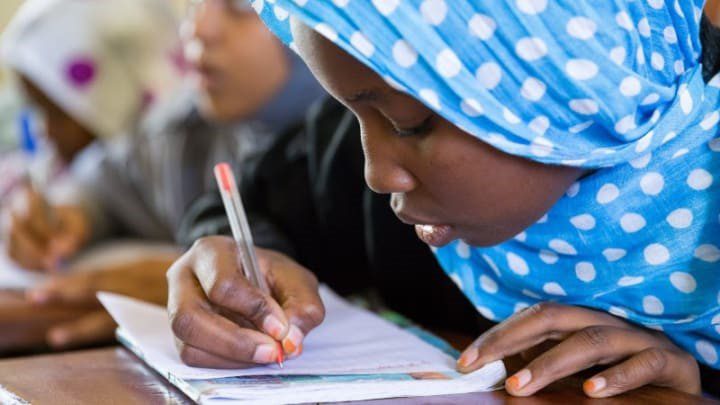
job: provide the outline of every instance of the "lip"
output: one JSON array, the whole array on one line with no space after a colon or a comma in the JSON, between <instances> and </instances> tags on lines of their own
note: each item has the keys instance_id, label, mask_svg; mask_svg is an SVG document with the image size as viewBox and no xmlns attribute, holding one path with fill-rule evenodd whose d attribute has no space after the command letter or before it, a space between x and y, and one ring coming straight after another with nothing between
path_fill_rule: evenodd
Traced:
<instances>
[{"instance_id":1,"label":"lip","mask_svg":"<svg viewBox=\"0 0 720 405\"><path fill-rule=\"evenodd\" d=\"M443 247L456 239L453 227L449 225L421 225L417 224L415 227L416 234L420 240L429 245L435 247Z\"/></svg>"},{"instance_id":2,"label":"lip","mask_svg":"<svg viewBox=\"0 0 720 405\"><path fill-rule=\"evenodd\" d=\"M194 64L194 70L199 80L201 88L208 89L217 88L222 85L223 77L222 72L218 69L211 63L204 60L201 60Z\"/></svg>"},{"instance_id":3,"label":"lip","mask_svg":"<svg viewBox=\"0 0 720 405\"><path fill-rule=\"evenodd\" d=\"M390 203L392 209L401 222L410 225L414 225L416 233L419 239L430 246L441 247L446 245L456 239L456 233L452 225L428 218L414 215L408 213L408 209L407 200L404 195L398 194L393 194Z\"/></svg>"},{"instance_id":4,"label":"lip","mask_svg":"<svg viewBox=\"0 0 720 405\"><path fill-rule=\"evenodd\" d=\"M441 247L446 245L456 239L453 225L444 224L430 220L424 220L407 214L402 212L396 212L396 216L404 223L410 225L414 225L416 233L419 239L430 246Z\"/></svg>"},{"instance_id":5,"label":"lip","mask_svg":"<svg viewBox=\"0 0 720 405\"><path fill-rule=\"evenodd\" d=\"M418 217L413 216L401 211L396 211L395 214L400 220L402 222L408 225L444 225L439 222L427 219L423 219Z\"/></svg>"}]
</instances>

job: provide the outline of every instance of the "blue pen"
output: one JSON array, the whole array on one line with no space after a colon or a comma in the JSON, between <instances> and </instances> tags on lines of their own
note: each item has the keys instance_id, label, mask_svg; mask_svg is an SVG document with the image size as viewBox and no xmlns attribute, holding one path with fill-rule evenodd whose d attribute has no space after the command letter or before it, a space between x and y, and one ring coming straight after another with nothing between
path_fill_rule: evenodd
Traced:
<instances>
[{"instance_id":1,"label":"blue pen","mask_svg":"<svg viewBox=\"0 0 720 405\"><path fill-rule=\"evenodd\" d=\"M48 179L50 177L48 165L40 165L36 164L40 152L39 143L36 127L37 123L35 113L32 109L26 108L20 114L18 118L18 123L19 129L18 133L21 150L26 154L30 161L27 167L25 175L25 182L40 198L44 215L47 222L53 228L58 228L58 220L48 203L44 193ZM65 266L61 259L55 266L60 269Z\"/></svg>"}]
</instances>

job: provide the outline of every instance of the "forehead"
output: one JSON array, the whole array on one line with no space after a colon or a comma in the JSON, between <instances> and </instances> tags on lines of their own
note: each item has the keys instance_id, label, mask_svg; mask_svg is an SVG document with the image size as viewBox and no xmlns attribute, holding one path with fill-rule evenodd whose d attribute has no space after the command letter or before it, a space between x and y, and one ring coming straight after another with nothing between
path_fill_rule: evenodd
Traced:
<instances>
[{"instance_id":1,"label":"forehead","mask_svg":"<svg viewBox=\"0 0 720 405\"><path fill-rule=\"evenodd\" d=\"M337 97L348 97L355 93L369 89L375 89L390 90L389 86L380 76L327 39L298 20L292 19L291 26L295 45L301 57L307 64L316 77L328 91Z\"/></svg>"}]
</instances>

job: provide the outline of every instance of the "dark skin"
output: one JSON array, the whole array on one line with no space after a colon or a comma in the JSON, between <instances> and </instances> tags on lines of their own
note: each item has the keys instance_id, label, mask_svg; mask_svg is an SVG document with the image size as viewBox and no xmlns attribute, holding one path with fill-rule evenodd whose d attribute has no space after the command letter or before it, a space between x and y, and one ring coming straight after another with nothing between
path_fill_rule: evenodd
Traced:
<instances>
[{"instance_id":1,"label":"dark skin","mask_svg":"<svg viewBox=\"0 0 720 405\"><path fill-rule=\"evenodd\" d=\"M366 181L376 192L393 194L393 208L402 220L418 225L420 239L439 246L459 237L473 245L493 245L510 238L541 217L582 173L576 169L545 166L501 153L455 127L417 101L394 90L376 74L307 27L293 21L293 35L300 54L327 91L353 111L361 123L366 162L365 171ZM505 381L508 393L518 396L531 395L554 381L600 364L611 366L588 380L582 388L589 397L609 397L650 383L696 394L700 392L699 368L691 355L678 348L660 332L645 329L603 312L552 303L538 303L490 329L465 350L458 363L458 370L469 373L493 361L518 356L525 366ZM216 367L268 362L270 358L254 358L261 337L251 333L252 325L279 340L287 338L287 328L273 332L266 325L267 315L276 314L283 325L297 324L305 335L321 321L314 278L305 276L306 270L286 258L272 260L273 253L260 250L261 266L274 290L270 296L261 295L240 276L229 237L202 238L169 271L169 310L183 359L190 365ZM233 345L217 345L222 336L235 336Z\"/></svg>"},{"instance_id":2,"label":"dark skin","mask_svg":"<svg viewBox=\"0 0 720 405\"><path fill-rule=\"evenodd\" d=\"M311 32L299 29L296 41L303 45L303 57L323 86L337 99L354 112L361 125L361 135L366 159L365 178L370 188L379 193L392 195L394 211L402 221L414 225L432 225L449 229L439 238L424 238L420 228L418 232L423 240L439 247L455 239L462 239L475 246L492 246L511 238L542 217L582 173L579 169L544 165L502 153L455 127L417 100L394 89L375 73Z\"/></svg>"},{"instance_id":3,"label":"dark skin","mask_svg":"<svg viewBox=\"0 0 720 405\"><path fill-rule=\"evenodd\" d=\"M508 156L486 145L447 122L417 101L396 91L374 72L304 25L293 22L293 34L299 52L326 90L355 113L361 124L366 163L366 181L375 191L393 194L393 208L400 218L410 223L420 220L420 224L449 224L451 236L426 235L422 225L417 231L422 240L439 245L460 237L472 245L485 246L499 243L524 229L544 214L583 172L575 169L546 166ZM512 395L523 396L531 395L556 380L597 365L612 365L587 381L583 388L590 397L608 397L647 384L667 386L695 394L700 393L699 369L693 357L676 346L661 333L638 327L606 313L552 303L542 303L519 313L489 330L465 350L458 363L459 371L471 372L490 362L520 354L526 358L525 367L506 380L506 388Z\"/></svg>"},{"instance_id":4,"label":"dark skin","mask_svg":"<svg viewBox=\"0 0 720 405\"><path fill-rule=\"evenodd\" d=\"M51 206L37 190L28 187L14 196L13 202L3 213L3 238L6 242L5 246L8 256L25 268L46 271L58 270L61 263L74 255L89 240L90 228L89 219L81 209L71 205ZM19 75L21 87L28 101L42 113L47 135L62 160L69 162L83 149L93 142L96 138L94 134L70 116L58 106L41 90L26 77Z\"/></svg>"},{"instance_id":5,"label":"dark skin","mask_svg":"<svg viewBox=\"0 0 720 405\"><path fill-rule=\"evenodd\" d=\"M31 103L42 111L44 118L48 136L53 143L60 156L65 162L69 162L82 150L93 142L97 138L94 134L84 126L70 116L55 103L47 97L45 93L37 87L28 79L21 75L20 82L24 93Z\"/></svg>"},{"instance_id":6,"label":"dark skin","mask_svg":"<svg viewBox=\"0 0 720 405\"><path fill-rule=\"evenodd\" d=\"M394 90L376 74L307 27L293 21L293 35L300 54L329 93L353 110L361 124L366 164L366 181L376 192L393 194L393 210L406 222L418 225L418 236L426 242L439 246L460 238L473 245L485 246L499 243L515 235L542 216L583 172L575 169L545 166L501 153L455 127L416 100ZM457 365L461 372L471 372L492 361L519 357L524 367L505 381L507 391L514 396L528 396L561 378L598 365L611 366L585 382L584 391L590 397L609 397L650 383L696 394L700 392L699 368L694 358L674 345L663 333L642 328L603 312L552 303L540 303L521 312L486 332L465 350ZM231 238L213 237L199 240L170 270L168 308L183 359L190 365L227 368L269 362L269 358L253 359L254 349L264 341L250 331L256 329L281 341L289 336L286 324L299 326L305 336L322 320L315 279L293 261L260 249L261 267L273 289L269 296L260 293L241 278ZM267 322L269 315L277 316L284 328L272 331ZM234 337L221 346L216 343L225 336Z\"/></svg>"}]
</instances>

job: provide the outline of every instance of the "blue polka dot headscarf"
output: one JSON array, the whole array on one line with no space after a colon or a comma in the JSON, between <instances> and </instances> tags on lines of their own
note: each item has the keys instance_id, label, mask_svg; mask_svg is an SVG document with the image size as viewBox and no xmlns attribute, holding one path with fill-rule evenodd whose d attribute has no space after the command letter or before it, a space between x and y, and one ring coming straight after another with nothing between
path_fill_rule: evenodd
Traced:
<instances>
[{"instance_id":1,"label":"blue polka dot headscarf","mask_svg":"<svg viewBox=\"0 0 720 405\"><path fill-rule=\"evenodd\" d=\"M269 27L292 46L288 16L300 19L375 71L389 83L415 97L461 129L504 152L543 163L582 167L593 170L573 186L542 219L509 241L490 248L474 248L459 240L435 252L441 265L486 318L499 321L536 302L550 300L602 310L665 333L702 362L720 369L720 238L720 189L713 176L720 171L720 138L716 139L720 117L720 78L706 83L701 74L699 28L703 0L633 0L605 2L600 6L589 0L522 0L502 1L440 0L257 0L253 4Z\"/></svg>"}]
</instances>

